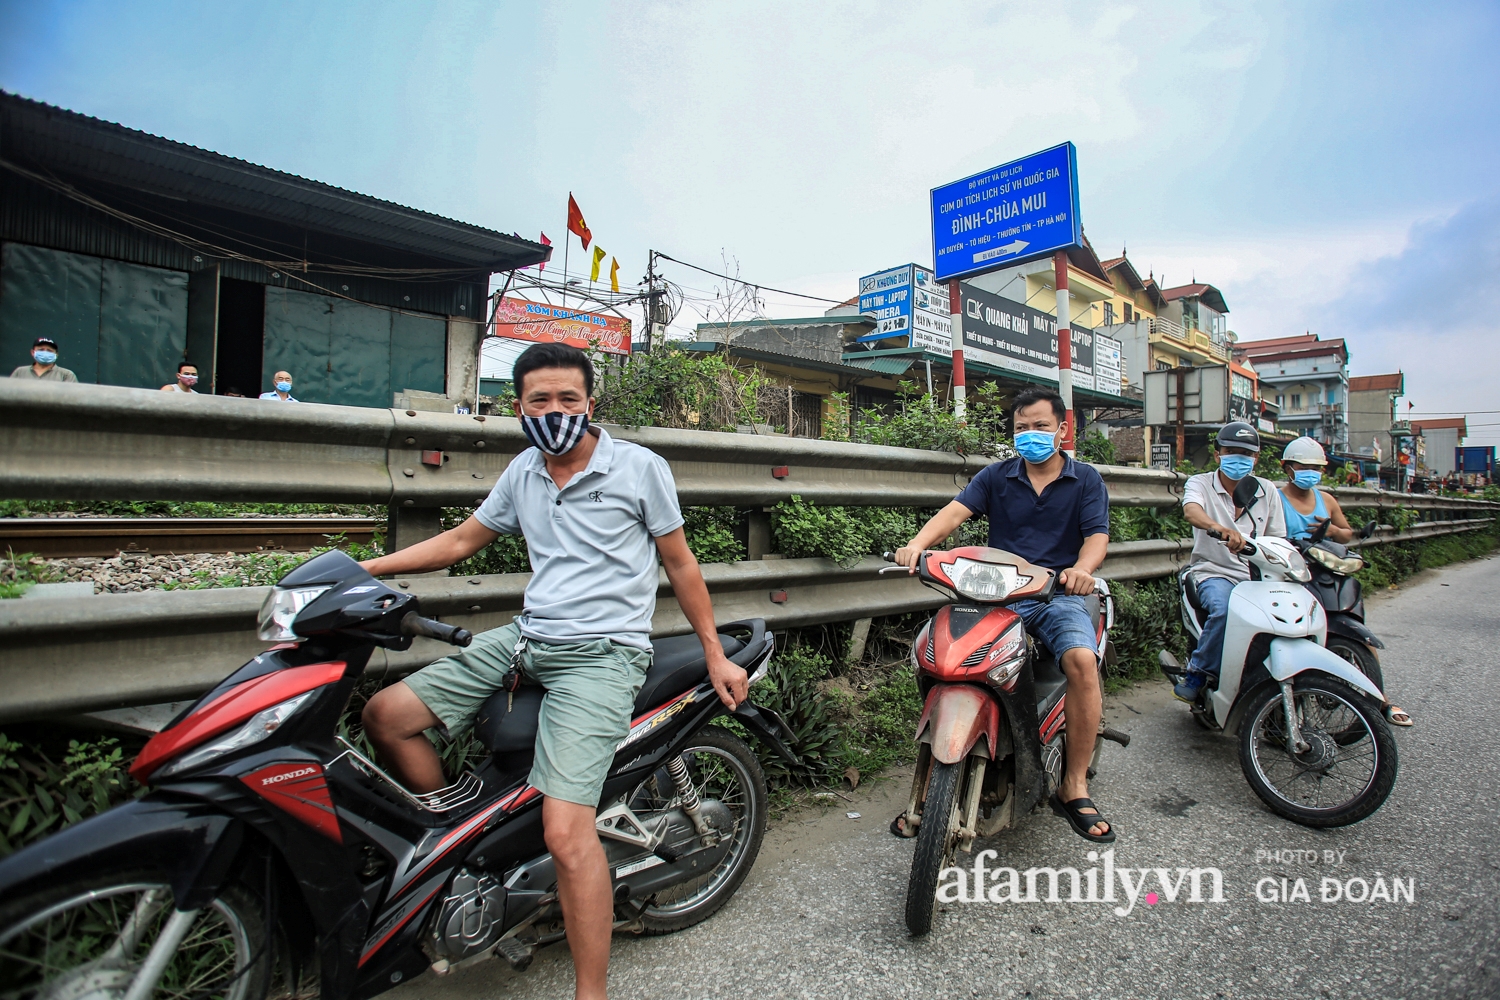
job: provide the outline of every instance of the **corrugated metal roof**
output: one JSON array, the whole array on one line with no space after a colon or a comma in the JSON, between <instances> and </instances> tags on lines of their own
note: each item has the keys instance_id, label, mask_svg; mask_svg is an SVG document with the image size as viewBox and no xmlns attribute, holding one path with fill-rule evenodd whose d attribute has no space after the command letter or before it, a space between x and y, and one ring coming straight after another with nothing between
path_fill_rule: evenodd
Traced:
<instances>
[{"instance_id":1,"label":"corrugated metal roof","mask_svg":"<svg viewBox=\"0 0 1500 1000\"><path fill-rule=\"evenodd\" d=\"M550 249L540 244L325 184L0 91L0 157L29 169L116 185L225 210L243 213L308 230L332 234L452 262L457 266L496 271L531 265L550 258Z\"/></svg>"},{"instance_id":2,"label":"corrugated metal roof","mask_svg":"<svg viewBox=\"0 0 1500 1000\"><path fill-rule=\"evenodd\" d=\"M900 375L908 371L914 363L914 359L910 357L851 358L846 355L843 360L844 364L850 367L859 368L886 375Z\"/></svg>"}]
</instances>

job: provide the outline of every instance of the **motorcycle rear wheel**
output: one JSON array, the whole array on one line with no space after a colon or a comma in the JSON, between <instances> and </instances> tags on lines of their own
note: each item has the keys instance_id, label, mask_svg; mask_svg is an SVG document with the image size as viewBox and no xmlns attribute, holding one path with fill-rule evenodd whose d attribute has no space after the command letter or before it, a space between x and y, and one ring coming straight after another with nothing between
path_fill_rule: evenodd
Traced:
<instances>
[{"instance_id":1,"label":"motorcycle rear wheel","mask_svg":"<svg viewBox=\"0 0 1500 1000\"><path fill-rule=\"evenodd\" d=\"M641 934L656 935L679 931L708 919L728 902L753 866L763 839L768 816L768 790L762 768L750 746L722 726L709 725L688 741L681 754L701 800L715 799L724 804L735 819L728 852L712 872L655 894L641 912ZM652 782L661 780L653 775L628 800L637 809L642 795L649 799L658 795Z\"/></svg>"},{"instance_id":2,"label":"motorcycle rear wheel","mask_svg":"<svg viewBox=\"0 0 1500 1000\"><path fill-rule=\"evenodd\" d=\"M909 932L914 936L922 936L930 931L937 907L936 894L941 872L952 865L958 839L961 778L967 761L950 764L934 761L930 773L921 824L918 829L906 902L905 917Z\"/></svg>"},{"instance_id":3,"label":"motorcycle rear wheel","mask_svg":"<svg viewBox=\"0 0 1500 1000\"><path fill-rule=\"evenodd\" d=\"M0 995L17 1000L122 1000L175 913L171 888L158 875L125 873L101 878L63 883L0 907ZM262 899L242 885L230 885L198 913L169 957L151 996L153 1000L188 1000L206 996L230 1000L263 1000L269 990L274 954L268 943Z\"/></svg>"},{"instance_id":4,"label":"motorcycle rear wheel","mask_svg":"<svg viewBox=\"0 0 1500 1000\"><path fill-rule=\"evenodd\" d=\"M1279 685L1267 685L1248 705L1238 733L1241 767L1251 788L1276 813L1299 824L1316 828L1338 827L1358 822L1377 811L1392 791L1398 767L1396 742L1374 700L1330 677L1304 675L1293 682L1293 693L1303 733L1311 748L1307 754L1290 754L1285 743L1285 715Z\"/></svg>"}]
</instances>

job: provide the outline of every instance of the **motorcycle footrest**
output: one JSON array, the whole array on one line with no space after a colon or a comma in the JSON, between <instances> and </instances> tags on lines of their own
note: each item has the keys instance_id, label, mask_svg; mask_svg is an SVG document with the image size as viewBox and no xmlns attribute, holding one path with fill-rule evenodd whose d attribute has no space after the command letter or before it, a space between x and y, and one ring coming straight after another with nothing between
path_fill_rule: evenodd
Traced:
<instances>
[{"instance_id":1,"label":"motorcycle footrest","mask_svg":"<svg viewBox=\"0 0 1500 1000\"><path fill-rule=\"evenodd\" d=\"M500 939L496 946L496 953L502 957L517 971L524 971L530 964L534 955L535 947L531 944L514 937Z\"/></svg>"}]
</instances>

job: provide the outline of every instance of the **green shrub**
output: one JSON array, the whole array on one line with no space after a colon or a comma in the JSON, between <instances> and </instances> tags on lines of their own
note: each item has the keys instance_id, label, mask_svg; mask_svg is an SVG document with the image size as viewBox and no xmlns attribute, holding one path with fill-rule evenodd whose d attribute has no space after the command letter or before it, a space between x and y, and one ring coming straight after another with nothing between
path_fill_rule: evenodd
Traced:
<instances>
[{"instance_id":1,"label":"green shrub","mask_svg":"<svg viewBox=\"0 0 1500 1000\"><path fill-rule=\"evenodd\" d=\"M50 755L38 745L12 740L0 733L0 856L6 855L38 839L145 792L126 773L125 751L114 737L102 737L93 741L70 740L65 750ZM61 755L61 764L51 759Z\"/></svg>"},{"instance_id":2,"label":"green shrub","mask_svg":"<svg viewBox=\"0 0 1500 1000\"><path fill-rule=\"evenodd\" d=\"M1117 655L1117 663L1106 667L1105 687L1111 692L1155 675L1159 668L1157 657L1161 649L1169 650L1183 663L1187 655L1187 640L1182 628L1177 584L1174 578L1148 581L1121 581L1111 586L1115 602L1115 617L1111 640Z\"/></svg>"}]
</instances>

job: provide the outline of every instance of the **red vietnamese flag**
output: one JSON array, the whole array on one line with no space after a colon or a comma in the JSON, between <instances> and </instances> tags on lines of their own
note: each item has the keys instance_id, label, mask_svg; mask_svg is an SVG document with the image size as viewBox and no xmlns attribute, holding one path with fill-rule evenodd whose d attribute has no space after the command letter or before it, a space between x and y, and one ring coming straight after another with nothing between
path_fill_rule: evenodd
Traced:
<instances>
[{"instance_id":1,"label":"red vietnamese flag","mask_svg":"<svg viewBox=\"0 0 1500 1000\"><path fill-rule=\"evenodd\" d=\"M580 210L574 198L570 192L568 207L568 219L567 226L568 230L580 238L583 249L587 250L592 238L591 232L587 226Z\"/></svg>"},{"instance_id":2,"label":"red vietnamese flag","mask_svg":"<svg viewBox=\"0 0 1500 1000\"><path fill-rule=\"evenodd\" d=\"M544 245L550 247L552 244L550 239L546 236L544 232L540 232L540 242ZM539 273L545 270L546 261L543 261L538 264Z\"/></svg>"}]
</instances>

